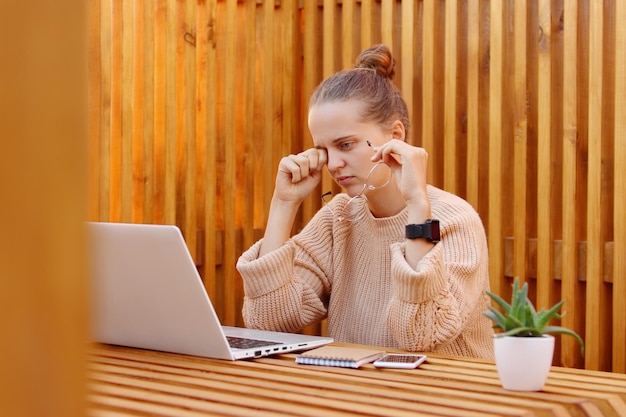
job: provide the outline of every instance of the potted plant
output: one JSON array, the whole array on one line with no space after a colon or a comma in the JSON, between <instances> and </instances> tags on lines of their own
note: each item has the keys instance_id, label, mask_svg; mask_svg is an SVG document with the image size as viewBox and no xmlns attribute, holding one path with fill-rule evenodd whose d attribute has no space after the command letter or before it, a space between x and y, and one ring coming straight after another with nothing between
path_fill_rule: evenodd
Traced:
<instances>
[{"instance_id":1,"label":"potted plant","mask_svg":"<svg viewBox=\"0 0 626 417\"><path fill-rule=\"evenodd\" d=\"M534 305L528 298L528 284L524 283L520 288L519 278L516 277L512 286L513 290L510 304L494 293L487 291L488 296L501 308L502 312L492 306L484 314L495 323L493 328L502 330L494 335L494 345L496 366L503 388L511 390L524 391L536 391L541 390L546 381L553 358L554 348L554 337L550 334L564 334L574 337L581 346L581 354L584 354L584 343L581 337L575 332L565 327L549 325L551 319L561 319L565 313L559 315L559 310L563 304L563 299L547 310L536 311Z\"/></svg>"}]
</instances>

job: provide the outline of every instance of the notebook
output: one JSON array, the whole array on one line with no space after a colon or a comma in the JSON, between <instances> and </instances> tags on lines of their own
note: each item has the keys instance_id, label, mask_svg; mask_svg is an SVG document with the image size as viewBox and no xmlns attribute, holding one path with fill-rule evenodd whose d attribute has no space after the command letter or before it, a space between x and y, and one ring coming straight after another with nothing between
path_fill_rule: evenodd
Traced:
<instances>
[{"instance_id":1,"label":"notebook","mask_svg":"<svg viewBox=\"0 0 626 417\"><path fill-rule=\"evenodd\" d=\"M89 247L89 270L93 292L91 303L93 337L97 342L220 359L231 360L262 357L274 354L309 349L331 343L333 338L222 326L204 287L203 283L178 227L169 225L149 225L88 222L87 226Z\"/></svg>"},{"instance_id":2,"label":"notebook","mask_svg":"<svg viewBox=\"0 0 626 417\"><path fill-rule=\"evenodd\" d=\"M323 346L308 351L301 354L296 357L296 362L300 364L313 365L342 367L357 368L366 363L372 362L386 354L384 350L335 346Z\"/></svg>"}]
</instances>

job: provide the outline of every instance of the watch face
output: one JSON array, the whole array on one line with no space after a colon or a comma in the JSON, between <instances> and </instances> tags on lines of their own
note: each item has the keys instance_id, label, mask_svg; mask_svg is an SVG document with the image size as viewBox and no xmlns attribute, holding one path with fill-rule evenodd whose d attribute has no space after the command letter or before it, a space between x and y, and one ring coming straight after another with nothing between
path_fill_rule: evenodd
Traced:
<instances>
[{"instance_id":1,"label":"watch face","mask_svg":"<svg viewBox=\"0 0 626 417\"><path fill-rule=\"evenodd\" d=\"M432 220L431 223L431 237L432 241L436 242L440 241L440 234L439 221L437 220Z\"/></svg>"}]
</instances>

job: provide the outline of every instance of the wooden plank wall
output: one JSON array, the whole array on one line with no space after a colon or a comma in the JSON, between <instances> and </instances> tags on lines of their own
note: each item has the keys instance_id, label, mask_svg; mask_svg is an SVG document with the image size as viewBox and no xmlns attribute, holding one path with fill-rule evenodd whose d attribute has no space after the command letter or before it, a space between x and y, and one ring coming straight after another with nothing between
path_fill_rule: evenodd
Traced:
<instances>
[{"instance_id":1,"label":"wooden plank wall","mask_svg":"<svg viewBox=\"0 0 626 417\"><path fill-rule=\"evenodd\" d=\"M176 224L182 229L220 316L228 324L241 325L242 284L234 268L238 255L262 234L280 156L312 146L306 123L308 96L324 77L351 64L362 49L380 41L391 47L398 61L396 80L407 101L413 119L409 142L425 147L430 153L429 182L465 197L482 215L489 241L492 290L508 296L514 275L529 281L538 308L545 308L563 297L567 314L561 322L586 337L587 355L581 359L575 341L565 338L559 344L555 362L568 366L626 372L626 222L625 218L626 134L626 30L615 22L626 21L625 2L614 0L298 0L197 0L103 0L93 1L90 16L90 220ZM306 222L320 206L317 193L305 201L296 229ZM327 175L319 191L337 187Z\"/></svg>"}]
</instances>

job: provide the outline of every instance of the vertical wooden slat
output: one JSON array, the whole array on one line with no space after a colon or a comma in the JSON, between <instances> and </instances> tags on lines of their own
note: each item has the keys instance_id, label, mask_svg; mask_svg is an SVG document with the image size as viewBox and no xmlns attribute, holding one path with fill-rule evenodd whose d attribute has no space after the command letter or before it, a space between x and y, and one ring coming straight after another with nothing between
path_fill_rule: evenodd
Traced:
<instances>
[{"instance_id":1,"label":"vertical wooden slat","mask_svg":"<svg viewBox=\"0 0 626 417\"><path fill-rule=\"evenodd\" d=\"M121 36L121 92L120 96L121 100L120 131L120 168L120 222L132 222L133 198L133 136L133 111L132 107L133 99L133 40L135 36L133 29L133 3L125 1L121 5L121 14L113 17L121 20L121 31L126 35Z\"/></svg>"},{"instance_id":2,"label":"vertical wooden slat","mask_svg":"<svg viewBox=\"0 0 626 417\"><path fill-rule=\"evenodd\" d=\"M144 184L143 223L153 223L155 183L154 180L154 118L155 114L154 99L154 84L155 64L154 57L155 43L153 23L155 15L155 11L156 1L144 1L143 36L144 40L142 53L145 55L143 59L143 73L144 89L143 104L144 108L142 124L143 126L143 136L144 140L143 145L144 157L143 155L144 171L142 174L142 180Z\"/></svg>"},{"instance_id":3,"label":"vertical wooden slat","mask_svg":"<svg viewBox=\"0 0 626 417\"><path fill-rule=\"evenodd\" d=\"M145 168L144 141L144 102L145 98L144 77L144 62L145 58L144 49L144 43L145 8L143 0L137 0L132 3L133 21L132 88L131 108L132 128L131 138L132 144L131 151L132 191L131 222L136 223L144 223L144 207L146 199L145 190Z\"/></svg>"},{"instance_id":4,"label":"vertical wooden slat","mask_svg":"<svg viewBox=\"0 0 626 417\"><path fill-rule=\"evenodd\" d=\"M216 224L217 212L217 170L216 165L217 151L217 80L218 64L216 50L216 6L217 0L206 0L207 28L207 75L206 79L207 87L207 106L206 135L207 139L206 148L205 188L204 243L204 286L211 300L218 301L216 276L217 258L216 253L218 249L216 241L217 228Z\"/></svg>"},{"instance_id":5,"label":"vertical wooden slat","mask_svg":"<svg viewBox=\"0 0 626 417\"><path fill-rule=\"evenodd\" d=\"M612 332L613 336L612 351L612 371L626 373L626 301L626 256L626 216L623 211L626 206L626 82L624 75L626 71L626 29L623 24L626 20L626 2L616 0L615 5L615 42L614 49L616 53L615 61L614 118L615 123L614 134L615 151L614 170L614 226L613 303L613 321Z\"/></svg>"},{"instance_id":6,"label":"vertical wooden slat","mask_svg":"<svg viewBox=\"0 0 626 417\"><path fill-rule=\"evenodd\" d=\"M153 157L154 177L153 206L153 221L158 224L163 224L165 220L165 206L166 194L165 189L166 167L166 123L167 115L166 80L166 64L167 60L166 37L167 5L166 0L155 0L154 31L154 114L153 128L154 132Z\"/></svg>"},{"instance_id":7,"label":"vertical wooden slat","mask_svg":"<svg viewBox=\"0 0 626 417\"><path fill-rule=\"evenodd\" d=\"M474 208L478 209L479 175L479 154L480 150L479 143L479 72L480 58L479 54L480 40L480 4L479 0L468 0L467 9L467 124L467 158L466 181L466 196L467 200Z\"/></svg>"},{"instance_id":8,"label":"vertical wooden slat","mask_svg":"<svg viewBox=\"0 0 626 417\"><path fill-rule=\"evenodd\" d=\"M477 194L477 209L482 213L484 225L488 228L489 194L488 190L489 174L489 152L487 152L489 140L490 118L489 108L490 92L489 88L490 78L491 46L490 24L491 15L490 4L480 0L478 6L480 15L479 34L479 48L478 46L479 60L478 83L479 84L478 97L479 112L478 117L478 127L479 140L481 151L478 155L477 165L479 166L478 172L479 190Z\"/></svg>"},{"instance_id":9,"label":"vertical wooden slat","mask_svg":"<svg viewBox=\"0 0 626 417\"><path fill-rule=\"evenodd\" d=\"M563 237L561 267L562 271L561 286L561 297L564 301L565 309L572 310L583 304L577 288L578 284L578 254L577 235L579 217L577 205L571 203L576 201L576 190L578 173L577 164L578 140L577 112L578 104L577 95L578 91L577 86L578 16L578 1L564 2L564 12L563 85L567 87L563 91L563 198ZM562 338L561 362L565 366L574 366L582 363L577 342L572 338ZM563 326L573 329L582 335L583 331L584 318L583 314L566 314L562 321Z\"/></svg>"},{"instance_id":10,"label":"vertical wooden slat","mask_svg":"<svg viewBox=\"0 0 626 417\"><path fill-rule=\"evenodd\" d=\"M456 194L458 190L457 163L457 77L457 28L458 24L457 9L457 2L448 0L445 4L445 47L444 102L444 176L443 187L448 191Z\"/></svg>"},{"instance_id":11,"label":"vertical wooden slat","mask_svg":"<svg viewBox=\"0 0 626 417\"><path fill-rule=\"evenodd\" d=\"M552 40L550 0L539 0L539 28L538 57L538 97L537 110L538 114L537 151L538 160L537 167L537 187L538 191L537 210L537 308L547 308L551 306L551 298L553 243L553 237L551 217L552 189L552 172L551 161L552 157L551 144L551 87L552 83L551 76L552 71L551 60L551 46Z\"/></svg>"},{"instance_id":12,"label":"vertical wooden slat","mask_svg":"<svg viewBox=\"0 0 626 417\"><path fill-rule=\"evenodd\" d=\"M603 8L602 2L590 2L589 17L590 21L589 46L589 81L588 126L589 148L587 215L587 240L588 244L586 262L587 289L586 318L587 323L600 323L603 319L601 315L603 263L603 253L601 210L601 189L602 181L601 177L602 151L602 110L603 32ZM602 341L601 325L586 325L586 349L585 366L589 369L601 369Z\"/></svg>"},{"instance_id":13,"label":"vertical wooden slat","mask_svg":"<svg viewBox=\"0 0 626 417\"><path fill-rule=\"evenodd\" d=\"M361 49L365 49L371 46L374 42L373 27L374 27L373 16L373 0L361 0Z\"/></svg>"},{"instance_id":14,"label":"vertical wooden slat","mask_svg":"<svg viewBox=\"0 0 626 417\"><path fill-rule=\"evenodd\" d=\"M112 93L111 89L112 59L112 20L111 16L112 10L112 6L111 2L105 1L100 1L100 24L101 30L100 45L101 63L100 68L101 72L100 103L100 123L102 127L100 138L99 151L101 160L99 172L100 182L98 212L98 220L109 220L111 211L110 209L111 203L110 187L111 183L110 176L111 134L111 129Z\"/></svg>"},{"instance_id":15,"label":"vertical wooden slat","mask_svg":"<svg viewBox=\"0 0 626 417\"><path fill-rule=\"evenodd\" d=\"M401 89L402 95L406 103L410 120L413 124L414 107L415 108L414 102L418 99L414 91L414 77L416 69L414 33L415 21L415 7L413 1L403 1L401 5L401 55L402 59L401 64ZM414 132L415 126L413 125L406 140L410 143L415 143L414 139L416 136Z\"/></svg>"},{"instance_id":16,"label":"vertical wooden slat","mask_svg":"<svg viewBox=\"0 0 626 417\"><path fill-rule=\"evenodd\" d=\"M490 122L489 127L489 177L488 192L489 208L487 233L490 253L490 266L491 288L494 293L503 293L503 270L502 201L502 142L503 72L503 41L504 37L503 22L503 6L501 2L495 1L490 3L490 50L489 107Z\"/></svg>"},{"instance_id":17,"label":"vertical wooden slat","mask_svg":"<svg viewBox=\"0 0 626 417\"><path fill-rule=\"evenodd\" d=\"M109 170L110 170L109 186L110 209L110 220L116 222L122 221L122 188L121 184L122 180L122 166L123 162L122 155L122 93L123 89L122 80L123 73L122 72L123 55L122 40L123 31L122 16L122 4L121 0L112 0L111 11L111 78L110 85L111 94L110 145Z\"/></svg>"},{"instance_id":18,"label":"vertical wooden slat","mask_svg":"<svg viewBox=\"0 0 626 417\"><path fill-rule=\"evenodd\" d=\"M166 60L164 64L166 71L165 89L164 96L166 109L165 132L164 167L164 215L163 222L167 224L177 224L178 207L177 170L177 113L180 107L176 106L177 98L177 67L178 63L177 54L177 0L166 0L168 13L163 29L166 33Z\"/></svg>"},{"instance_id":19,"label":"vertical wooden slat","mask_svg":"<svg viewBox=\"0 0 626 417\"><path fill-rule=\"evenodd\" d=\"M198 108L196 82L196 52L199 34L196 19L197 13L196 9L197 1L187 2L184 15L184 24L182 28L184 35L184 67L186 87L187 92L184 99L186 109L184 123L186 127L185 145L184 150L186 157L184 191L185 199L184 222L186 242L192 256L197 263L197 220L196 216L197 206L196 182L197 172L197 149L196 142L197 138L196 117Z\"/></svg>"},{"instance_id":20,"label":"vertical wooden slat","mask_svg":"<svg viewBox=\"0 0 626 417\"><path fill-rule=\"evenodd\" d=\"M188 109L186 104L187 92L186 55L185 41L186 9L187 2L182 0L176 0L176 4L173 10L175 14L175 29L174 33L175 53L174 57L175 91L175 142L175 188L176 202L175 215L176 223L182 231L184 237L187 239L188 235L186 212L187 202L186 187L188 155L186 150L188 127L186 123L187 113Z\"/></svg>"},{"instance_id":21,"label":"vertical wooden slat","mask_svg":"<svg viewBox=\"0 0 626 417\"><path fill-rule=\"evenodd\" d=\"M514 216L516 220L514 224L514 249L513 274L523 279L526 277L527 237L526 229L527 225L527 152L528 119L527 108L528 97L527 90L527 40L527 20L528 6L526 0L519 0L514 3L514 57L515 61L514 74L514 105L513 109L514 131L514 170L515 174L513 178L514 198Z\"/></svg>"},{"instance_id":22,"label":"vertical wooden slat","mask_svg":"<svg viewBox=\"0 0 626 417\"><path fill-rule=\"evenodd\" d=\"M293 106L293 103L297 103L299 98L298 92L300 85L296 80L299 68L299 38L297 21L298 17L298 10L295 2L286 2L281 5L283 16L281 20L281 26L285 41L282 54L284 57L284 68L283 72L285 81L282 100L283 118L282 122L283 126L282 134L283 140L283 145L280 154L281 157L294 151L294 138L297 138L297 125L300 121L300 115L297 107ZM274 164L277 165L278 161Z\"/></svg>"},{"instance_id":23,"label":"vertical wooden slat","mask_svg":"<svg viewBox=\"0 0 626 417\"><path fill-rule=\"evenodd\" d=\"M275 166L273 155L275 154L273 125L274 115L274 102L272 76L274 65L274 44L270 32L273 25L273 2L263 2L263 25L265 33L265 41L262 58L263 68L263 100L264 106L263 110L264 126L263 134L265 166ZM274 170L268 172L266 179L266 198L265 202L266 208L265 212L268 212L274 183Z\"/></svg>"},{"instance_id":24,"label":"vertical wooden slat","mask_svg":"<svg viewBox=\"0 0 626 417\"><path fill-rule=\"evenodd\" d=\"M349 68L353 65L355 57L359 53L355 49L355 26L354 22L355 10L355 4L356 0L344 0L342 4L342 68Z\"/></svg>"},{"instance_id":25,"label":"vertical wooden slat","mask_svg":"<svg viewBox=\"0 0 626 417\"><path fill-rule=\"evenodd\" d=\"M224 156L225 160L224 183L224 213L230 213L225 217L224 262L228 267L224 270L223 297L225 308L223 322L228 325L233 325L236 320L236 313L233 308L236 304L235 282L234 284L235 275L233 269L229 266L235 263L236 233L234 216L235 210L236 166L236 137L234 129L227 129L224 143L225 151ZM235 75L231 68L236 68L236 22L237 0L226 0L226 55L223 59L225 83L224 99L225 108L224 112L225 116L224 121L224 126L235 126L236 114L235 92L237 89ZM264 62L266 70L271 70L272 47L270 42L267 46ZM268 7L267 3L264 7L264 23L267 31L272 18L267 11ZM272 95L266 93L268 111L271 116L272 100ZM271 122L266 125L265 137L272 137ZM266 77L265 84L271 87L270 78ZM266 151L271 155L271 147ZM268 121L267 112L265 116Z\"/></svg>"},{"instance_id":26,"label":"vertical wooden slat","mask_svg":"<svg viewBox=\"0 0 626 417\"><path fill-rule=\"evenodd\" d=\"M206 0L197 0L195 22L196 31L195 42L195 108L195 138L191 142L194 147L195 161L195 170L193 174L195 181L193 193L195 205L191 214L194 218L194 229L200 229L206 231L205 215L206 207L206 200L205 196L206 186L207 144L208 140L207 133L207 120L209 116L207 106L207 82L208 76L207 59L209 44L208 22ZM196 239L196 247L193 253L198 264L204 264L205 260L203 246L206 235L199 237L203 240ZM194 231L194 238L199 234Z\"/></svg>"},{"instance_id":27,"label":"vertical wooden slat","mask_svg":"<svg viewBox=\"0 0 626 417\"><path fill-rule=\"evenodd\" d=\"M422 130L421 134L422 140L421 146L431 155L435 155L434 120L434 107L435 93L434 89L435 81L434 75L435 21L435 4L434 0L423 0L423 33L422 56L422 96L421 100L422 116ZM428 179L431 183L434 178L434 162L431 156L428 166Z\"/></svg>"},{"instance_id":28,"label":"vertical wooden slat","mask_svg":"<svg viewBox=\"0 0 626 417\"><path fill-rule=\"evenodd\" d=\"M265 121L263 115L265 110L263 104L264 97L263 76L264 71L262 58L264 41L259 42L255 40L261 38L262 34L263 22L259 17L263 8L254 1L245 3L245 14L255 29L247 31L248 47L255 52L250 58L250 75L252 82L249 92L251 96L249 100L252 107L253 116L249 124L253 132L263 132ZM253 199L254 211L253 217L255 226L264 229L269 202L268 197L273 191L274 167L270 170L265 169L266 160L265 151L265 140L262 135L254 134L249 143L251 147L252 162L254 169L253 193L246 197Z\"/></svg>"},{"instance_id":29,"label":"vertical wooden slat","mask_svg":"<svg viewBox=\"0 0 626 417\"><path fill-rule=\"evenodd\" d=\"M189 44L194 42L194 35L188 28L195 12L194 3L188 3L184 1L177 1L176 8L176 25L175 36L176 50L175 71L176 87L176 148L175 152L176 158L176 223L181 229L193 257L197 257L196 246L196 222L192 213L195 208L195 157L194 124L195 108L194 93L195 77L191 77L191 69L194 68L193 57L189 50Z\"/></svg>"},{"instance_id":30,"label":"vertical wooden slat","mask_svg":"<svg viewBox=\"0 0 626 417\"><path fill-rule=\"evenodd\" d=\"M381 0L381 10L380 14L381 24L381 42L386 45L390 47L393 52L394 38L393 34L394 26L394 4L397 0Z\"/></svg>"},{"instance_id":31,"label":"vertical wooden slat","mask_svg":"<svg viewBox=\"0 0 626 417\"><path fill-rule=\"evenodd\" d=\"M333 40L337 38L336 29L336 0L323 0L323 16L322 20L323 28L323 39L326 40L323 44L323 49L322 58L323 62L322 66L323 70L323 77L326 78L335 72L337 68L335 61L335 56L336 52L335 48L336 44Z\"/></svg>"},{"instance_id":32,"label":"vertical wooden slat","mask_svg":"<svg viewBox=\"0 0 626 417\"><path fill-rule=\"evenodd\" d=\"M197 197L196 203L198 214L197 221L201 224L204 217L205 204L204 193L206 185L205 182L206 178L205 174L206 166L206 151L208 139L207 132L207 125L209 117L207 95L208 97L208 70L207 63L210 38L209 25L206 0L197 0L195 23L196 28L195 47L195 99L196 103L195 112L195 133L196 173L197 179L195 192Z\"/></svg>"},{"instance_id":33,"label":"vertical wooden slat","mask_svg":"<svg viewBox=\"0 0 626 417\"><path fill-rule=\"evenodd\" d=\"M243 89L248 97L244 104L244 118L247 122L243 124L243 133L245 140L246 155L254 155L255 151L255 119L254 115L255 111L254 105L256 100L254 87L255 79L255 66L254 57L256 52L255 45L256 34L254 30L247 30L244 40L245 44L244 63L245 72ZM255 239L254 234L254 230L256 222L254 209L257 202L255 195L255 158L250 157L245 159L244 172L245 182L244 217L251 220L243 222L243 243L246 248L252 245ZM249 1L244 3L244 18L246 26L252 28L256 27L255 19L256 9L256 3Z\"/></svg>"}]
</instances>

